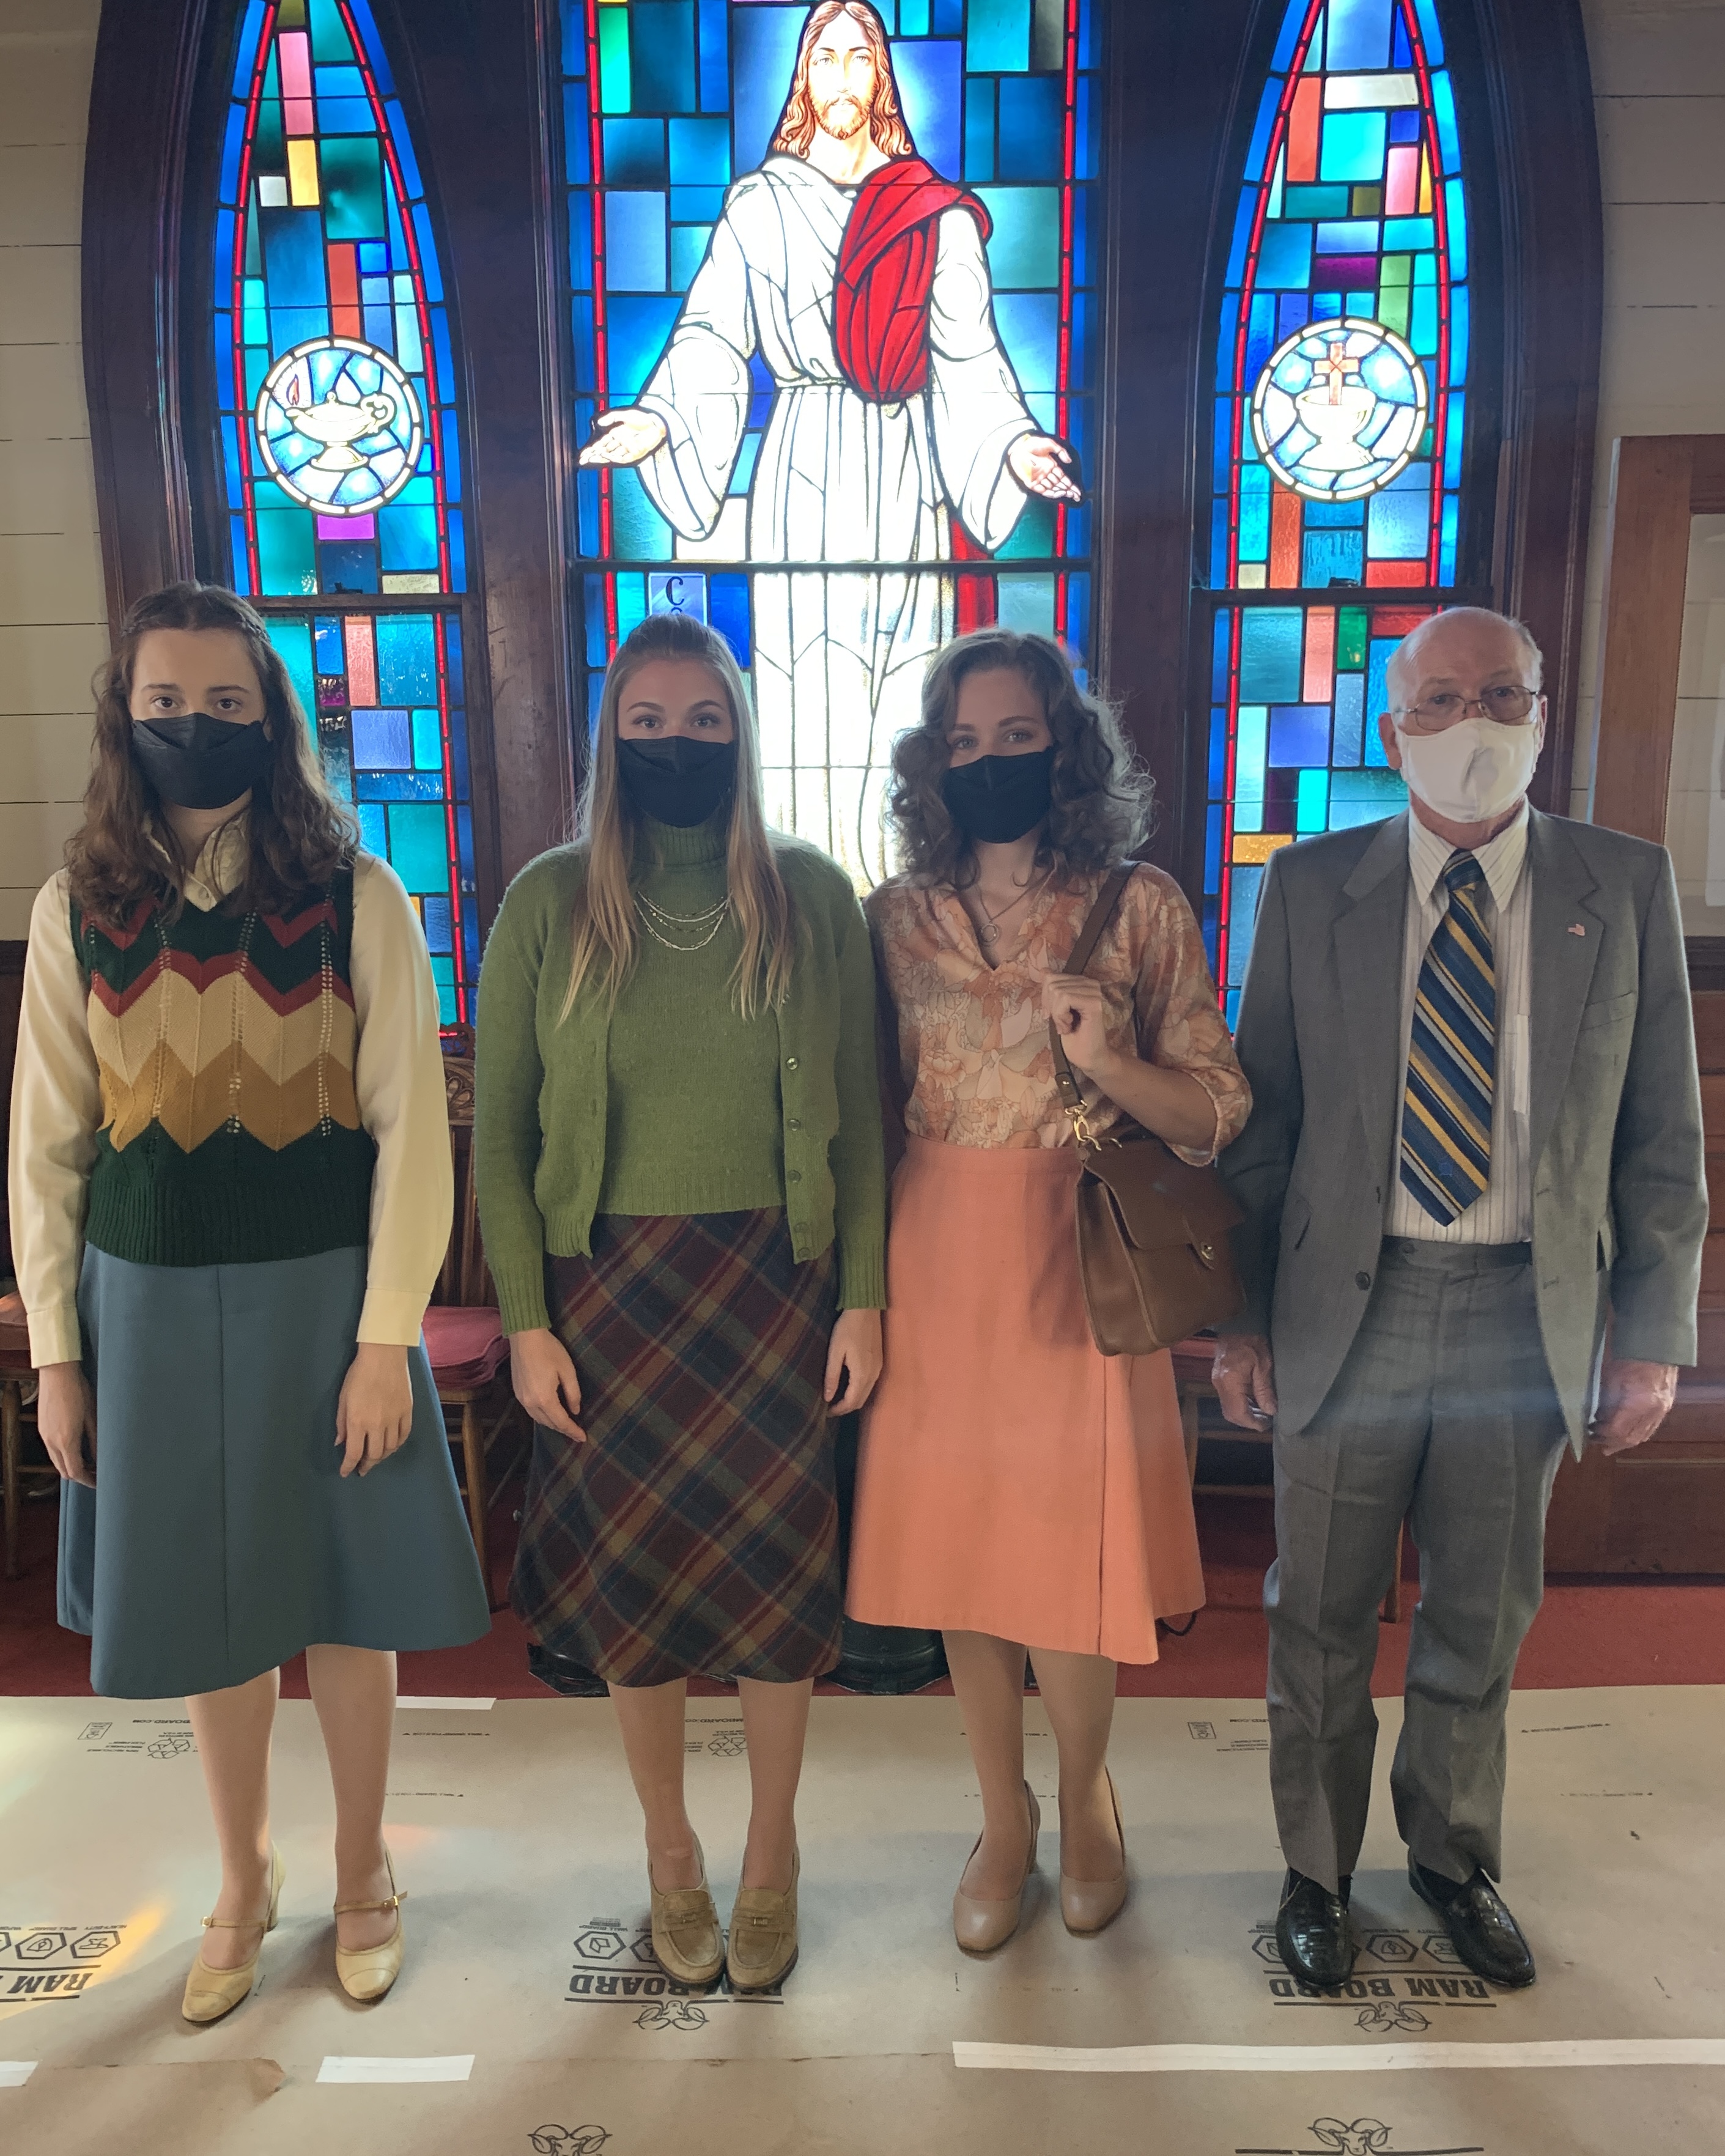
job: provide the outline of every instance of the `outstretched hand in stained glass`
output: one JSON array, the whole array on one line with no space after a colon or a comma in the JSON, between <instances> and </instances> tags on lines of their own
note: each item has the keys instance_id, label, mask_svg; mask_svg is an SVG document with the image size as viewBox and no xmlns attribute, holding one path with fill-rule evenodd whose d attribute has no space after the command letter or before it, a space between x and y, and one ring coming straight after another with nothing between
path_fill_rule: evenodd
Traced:
<instances>
[{"instance_id":1,"label":"outstretched hand in stained glass","mask_svg":"<svg viewBox=\"0 0 1725 2156\"><path fill-rule=\"evenodd\" d=\"M1065 468L1072 463L1072 452L1056 439L1041 434L1028 434L1015 439L1007 451L1006 464L1020 486L1028 493L1049 499L1081 502L1083 492Z\"/></svg>"},{"instance_id":2,"label":"outstretched hand in stained glass","mask_svg":"<svg viewBox=\"0 0 1725 2156\"><path fill-rule=\"evenodd\" d=\"M593 434L578 453L578 462L583 466L637 466L657 452L667 442L668 431L664 421L653 413L638 408L618 408L601 413L596 419Z\"/></svg>"}]
</instances>

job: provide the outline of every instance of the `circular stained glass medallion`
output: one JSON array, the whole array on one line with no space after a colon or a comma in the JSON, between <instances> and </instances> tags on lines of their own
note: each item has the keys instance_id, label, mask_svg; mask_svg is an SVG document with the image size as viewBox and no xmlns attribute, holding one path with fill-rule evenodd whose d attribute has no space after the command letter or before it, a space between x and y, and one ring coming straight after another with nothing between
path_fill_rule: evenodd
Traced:
<instances>
[{"instance_id":1,"label":"circular stained glass medallion","mask_svg":"<svg viewBox=\"0 0 1725 2156\"><path fill-rule=\"evenodd\" d=\"M357 340L331 336L304 343L280 356L259 390L254 415L257 439L270 474L292 499L326 516L358 516L372 511L396 495L414 472L424 439L422 410L413 386L389 354Z\"/></svg>"},{"instance_id":2,"label":"circular stained glass medallion","mask_svg":"<svg viewBox=\"0 0 1725 2156\"><path fill-rule=\"evenodd\" d=\"M1382 489L1404 469L1420 445L1427 423L1428 391L1424 368L1407 344L1386 326L1374 321L1349 317L1312 323L1284 341L1267 360L1253 392L1252 431L1260 455L1277 479L1306 498L1326 502L1358 499Z\"/></svg>"}]
</instances>

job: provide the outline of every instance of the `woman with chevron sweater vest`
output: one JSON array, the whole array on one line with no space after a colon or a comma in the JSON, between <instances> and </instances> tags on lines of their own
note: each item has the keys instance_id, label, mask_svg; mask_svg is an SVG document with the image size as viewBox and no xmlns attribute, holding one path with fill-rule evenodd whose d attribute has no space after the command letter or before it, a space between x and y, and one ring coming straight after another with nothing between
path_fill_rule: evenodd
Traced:
<instances>
[{"instance_id":1,"label":"woman with chevron sweater vest","mask_svg":"<svg viewBox=\"0 0 1725 2156\"><path fill-rule=\"evenodd\" d=\"M402 1964L400 1898L382 1834L398 1650L452 1646L481 1636L489 1618L419 1331L451 1221L451 1177L434 984L413 906L388 865L364 854L324 785L308 725L259 616L228 591L182 583L139 602L100 681L95 762L82 826L33 908L21 1016L10 1148L12 1239L40 1379L39 1430L61 1476L59 1622L93 1637L92 1686L116 1697L186 1695L221 1846L222 1887L184 1991L187 2019L213 2022L247 1997L282 1892L283 1864L270 1838L268 1765L280 1664L304 1650L336 1799L336 1974L353 1998L381 1998Z\"/></svg>"}]
</instances>

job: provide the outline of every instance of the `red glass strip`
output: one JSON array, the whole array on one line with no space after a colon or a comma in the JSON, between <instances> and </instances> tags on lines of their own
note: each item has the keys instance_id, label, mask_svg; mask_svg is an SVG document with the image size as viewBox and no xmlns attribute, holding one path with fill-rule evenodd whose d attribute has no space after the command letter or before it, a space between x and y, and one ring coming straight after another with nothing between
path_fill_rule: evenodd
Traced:
<instances>
[{"instance_id":1,"label":"red glass strip","mask_svg":"<svg viewBox=\"0 0 1725 2156\"><path fill-rule=\"evenodd\" d=\"M1425 559L1414 560L1378 560L1368 562L1366 566L1366 583L1368 586L1398 588L1425 585L1435 581Z\"/></svg>"},{"instance_id":2,"label":"red glass strip","mask_svg":"<svg viewBox=\"0 0 1725 2156\"><path fill-rule=\"evenodd\" d=\"M360 70L393 188L408 256L420 332L426 386L426 432L432 448L432 476L438 542L439 588L447 593L451 583L440 402L436 357L415 225L394 140L359 27L346 0L336 0Z\"/></svg>"},{"instance_id":3,"label":"red glass strip","mask_svg":"<svg viewBox=\"0 0 1725 2156\"><path fill-rule=\"evenodd\" d=\"M362 615L349 615L343 618L343 635L351 708L377 708L378 695L373 618Z\"/></svg>"},{"instance_id":4,"label":"red glass strip","mask_svg":"<svg viewBox=\"0 0 1725 2156\"><path fill-rule=\"evenodd\" d=\"M1273 588L1297 588L1301 582L1301 544L1302 514L1300 497L1289 488L1273 482L1268 584Z\"/></svg>"},{"instance_id":5,"label":"red glass strip","mask_svg":"<svg viewBox=\"0 0 1725 2156\"><path fill-rule=\"evenodd\" d=\"M1286 182L1296 184L1315 182L1318 175L1323 78L1317 74L1300 79L1292 102L1288 134ZM1266 186L1274 176L1273 154L1267 159L1263 180Z\"/></svg>"},{"instance_id":6,"label":"red glass strip","mask_svg":"<svg viewBox=\"0 0 1725 2156\"><path fill-rule=\"evenodd\" d=\"M363 319L360 303L357 248L353 243L332 243L327 248L332 333L361 339L363 335Z\"/></svg>"},{"instance_id":7,"label":"red glass strip","mask_svg":"<svg viewBox=\"0 0 1725 2156\"><path fill-rule=\"evenodd\" d=\"M1328 703L1333 696L1337 619L1334 608L1317 607L1307 611L1301 699L1307 704Z\"/></svg>"}]
</instances>

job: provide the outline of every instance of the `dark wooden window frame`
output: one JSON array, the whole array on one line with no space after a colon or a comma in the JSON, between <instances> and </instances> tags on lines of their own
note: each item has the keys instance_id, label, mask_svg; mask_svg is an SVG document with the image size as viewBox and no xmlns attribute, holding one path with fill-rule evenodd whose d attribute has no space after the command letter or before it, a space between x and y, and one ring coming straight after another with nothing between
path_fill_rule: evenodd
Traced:
<instances>
[{"instance_id":1,"label":"dark wooden window frame","mask_svg":"<svg viewBox=\"0 0 1725 2156\"><path fill-rule=\"evenodd\" d=\"M480 913L488 923L509 875L567 829L579 748L577 565L565 561L563 499L572 470L555 260L562 181L552 171L555 0L422 0L408 16L396 0L376 0L439 218L463 368L471 506L467 629ZM1095 674L1118 697L1165 806L1153 853L1192 890L1200 878L1204 691L1195 678L1194 631L1212 602L1194 587L1194 517L1207 451L1211 326L1240 160L1285 0L1112 0L1106 27L1108 261L1098 439ZM1501 321L1476 324L1476 367L1499 385L1493 424L1475 429L1494 470L1497 510L1490 547L1475 546L1475 591L1527 620L1546 654L1552 741L1534 788L1542 805L1567 808L1596 405L1602 246L1593 106L1579 0L1461 0L1446 10L1451 61L1476 158L1473 245L1486 282L1505 294ZM85 363L110 615L156 584L211 564L199 542L218 510L213 446L180 414L208 410L208 210L234 9L221 0L134 0L104 9L93 80L84 213Z\"/></svg>"}]
</instances>

